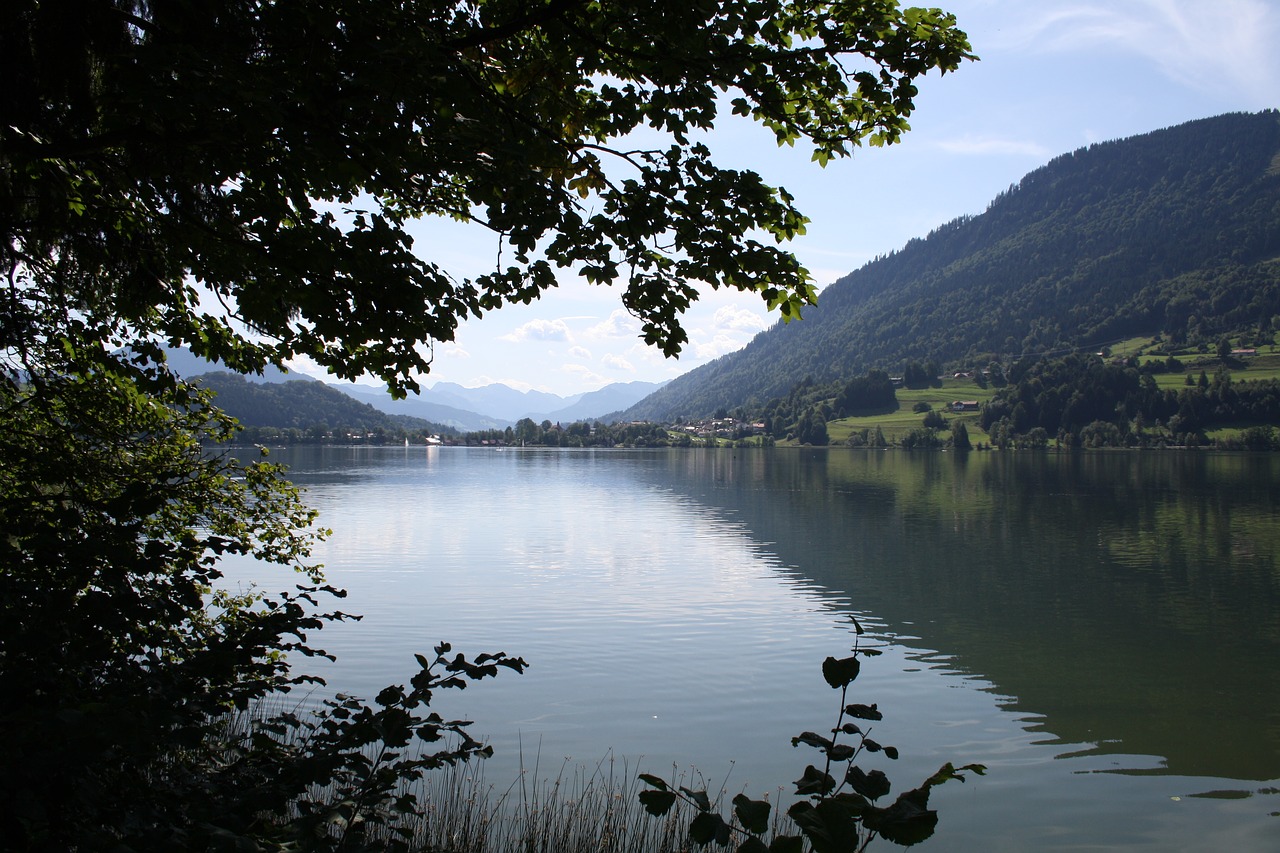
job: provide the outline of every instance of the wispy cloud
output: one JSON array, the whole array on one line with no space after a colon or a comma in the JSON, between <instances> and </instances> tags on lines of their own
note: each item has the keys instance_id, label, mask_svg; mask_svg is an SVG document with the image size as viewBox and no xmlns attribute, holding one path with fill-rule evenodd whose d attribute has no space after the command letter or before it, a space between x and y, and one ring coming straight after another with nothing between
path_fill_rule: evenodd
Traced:
<instances>
[{"instance_id":1,"label":"wispy cloud","mask_svg":"<svg viewBox=\"0 0 1280 853\"><path fill-rule=\"evenodd\" d=\"M434 353L437 358L442 358L462 360L471 358L471 353L458 344L453 342L438 344L434 348Z\"/></svg>"},{"instance_id":2,"label":"wispy cloud","mask_svg":"<svg viewBox=\"0 0 1280 853\"><path fill-rule=\"evenodd\" d=\"M502 336L502 340L515 342L538 341L560 341L571 342L572 338L567 324L562 320L534 319L518 327L509 334Z\"/></svg>"},{"instance_id":3,"label":"wispy cloud","mask_svg":"<svg viewBox=\"0 0 1280 853\"><path fill-rule=\"evenodd\" d=\"M745 343L741 336L720 332L705 338L691 335L691 347L696 358L710 360L742 348Z\"/></svg>"},{"instance_id":4,"label":"wispy cloud","mask_svg":"<svg viewBox=\"0 0 1280 853\"><path fill-rule=\"evenodd\" d=\"M635 367L623 357L612 354L606 354L602 359L602 364L615 370L631 373L635 373Z\"/></svg>"},{"instance_id":5,"label":"wispy cloud","mask_svg":"<svg viewBox=\"0 0 1280 853\"><path fill-rule=\"evenodd\" d=\"M1007 47L1015 43L1036 51L1081 51L1114 46L1153 63L1163 75L1187 87L1211 93L1229 89L1245 94L1260 107L1274 106L1280 90L1280 7L1271 0L1138 0L1107 4L1083 1L1052 4L1007 3L1012 24L1004 29Z\"/></svg>"},{"instance_id":6,"label":"wispy cloud","mask_svg":"<svg viewBox=\"0 0 1280 853\"><path fill-rule=\"evenodd\" d=\"M577 364L566 364L561 367L561 371L575 377L575 382L579 387L592 388L600 388L612 381L598 374L588 366Z\"/></svg>"},{"instance_id":7,"label":"wispy cloud","mask_svg":"<svg viewBox=\"0 0 1280 853\"><path fill-rule=\"evenodd\" d=\"M937 147L950 153L962 155L993 156L1015 156L1038 160L1044 159L1052 155L1052 151L1039 143L1023 140L973 135L969 134L959 138L946 140L937 143Z\"/></svg>"},{"instance_id":8,"label":"wispy cloud","mask_svg":"<svg viewBox=\"0 0 1280 853\"><path fill-rule=\"evenodd\" d=\"M571 347L568 354L572 357L588 361L592 360L592 353L584 347L574 345L576 346Z\"/></svg>"},{"instance_id":9,"label":"wispy cloud","mask_svg":"<svg viewBox=\"0 0 1280 853\"><path fill-rule=\"evenodd\" d=\"M585 334L588 339L599 340L618 338L633 338L639 335L641 325L639 321L624 309L615 309L607 319L589 328Z\"/></svg>"}]
</instances>

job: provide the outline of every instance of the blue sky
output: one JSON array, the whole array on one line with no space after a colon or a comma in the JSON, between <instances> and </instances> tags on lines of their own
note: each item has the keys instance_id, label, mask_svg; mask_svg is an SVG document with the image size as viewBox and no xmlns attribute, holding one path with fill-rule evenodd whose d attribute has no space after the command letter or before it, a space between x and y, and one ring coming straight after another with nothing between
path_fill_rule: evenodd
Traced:
<instances>
[{"instance_id":1,"label":"blue sky","mask_svg":"<svg viewBox=\"0 0 1280 853\"><path fill-rule=\"evenodd\" d=\"M1227 112L1280 107L1280 0L931 0L957 15L981 60L944 77L934 76L922 82L910 133L896 147L859 149L853 157L819 168L802 148L777 148L770 133L741 120L723 123L708 140L722 164L759 171L767 180L787 187L812 221L806 235L789 244L822 286L958 216L981 213L995 195L1056 155L1096 142L1125 137ZM464 323L454 343L437 346L425 387L442 380L472 386L501 382L521 390L536 389L568 396L616 382L667 380L740 347L773 321L757 296L708 291L685 318L691 341L679 360L666 359L637 339L638 323L623 310L616 290L585 285L566 273L559 287L531 306L512 306ZM490 235L449 223L426 221L415 229L415 249L459 275L476 274L491 266L498 247Z\"/></svg>"}]
</instances>

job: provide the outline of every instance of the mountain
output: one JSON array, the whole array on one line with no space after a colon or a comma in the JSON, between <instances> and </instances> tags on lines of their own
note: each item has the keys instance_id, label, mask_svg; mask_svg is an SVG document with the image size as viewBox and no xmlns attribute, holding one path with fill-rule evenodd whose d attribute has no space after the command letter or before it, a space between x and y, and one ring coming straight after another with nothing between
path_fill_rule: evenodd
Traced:
<instances>
[{"instance_id":1,"label":"mountain","mask_svg":"<svg viewBox=\"0 0 1280 853\"><path fill-rule=\"evenodd\" d=\"M423 394L435 401L472 411L506 421L514 422L535 412L552 411L577 402L581 395L566 398L550 393L530 390L522 392L500 383L473 388L469 388L450 382L438 382Z\"/></svg>"},{"instance_id":2,"label":"mountain","mask_svg":"<svg viewBox=\"0 0 1280 853\"><path fill-rule=\"evenodd\" d=\"M327 383L327 387L389 415L419 419L465 432L506 428L525 416L537 421L569 422L599 418L632 405L661 387L662 383L633 382L612 384L596 391L566 397L539 391L522 392L502 384L468 388L454 383L439 382L415 395L396 401L384 389L352 383ZM168 364L180 376L193 377L222 372L221 366L197 356L184 348L164 347ZM243 378L253 384L278 384L311 379L303 374L286 372L269 365L261 376L248 375Z\"/></svg>"},{"instance_id":3,"label":"mountain","mask_svg":"<svg viewBox=\"0 0 1280 853\"><path fill-rule=\"evenodd\" d=\"M802 321L772 326L739 351L688 372L620 415L630 419L692 416L784 395L803 378L827 382L855 377L874 367L900 373L908 360L980 367L995 359L1096 347L1131 336L1161 333L1175 342L1213 341L1232 331L1269 332L1280 325L1280 113L1273 110L1255 114L1231 114L1080 149L1054 159L999 195L981 215L958 218L886 257L878 258L826 288Z\"/></svg>"},{"instance_id":4,"label":"mountain","mask_svg":"<svg viewBox=\"0 0 1280 853\"><path fill-rule=\"evenodd\" d=\"M162 346L168 367L180 377L190 378L213 372L227 372L224 366L196 355L184 347ZM244 375L247 381L257 383L278 383L307 378L302 374L288 373L272 365L267 365L262 375Z\"/></svg>"},{"instance_id":5,"label":"mountain","mask_svg":"<svg viewBox=\"0 0 1280 853\"><path fill-rule=\"evenodd\" d=\"M633 405L661 387L662 383L633 382L611 384L599 390L565 398L551 393L535 391L522 392L502 384L468 388L454 383L441 382L401 401L392 400L385 391L358 385L333 386L386 412L421 417L465 431L506 428L522 418L566 423L596 419Z\"/></svg>"},{"instance_id":6,"label":"mountain","mask_svg":"<svg viewBox=\"0 0 1280 853\"><path fill-rule=\"evenodd\" d=\"M303 378L284 382L250 382L242 375L226 372L211 372L193 378L199 385L216 391L216 404L246 427L269 427L307 429L318 424L331 428L349 428L363 431L413 429L440 431L440 426L422 419L391 416L353 398L316 380Z\"/></svg>"},{"instance_id":7,"label":"mountain","mask_svg":"<svg viewBox=\"0 0 1280 853\"><path fill-rule=\"evenodd\" d=\"M506 420L492 417L475 411L438 402L430 390L425 389L421 395L410 395L401 400L393 399L386 390L364 385L354 384L335 385L330 383L330 388L356 399L380 411L393 416L404 416L424 419L464 432L506 428L510 422Z\"/></svg>"},{"instance_id":8,"label":"mountain","mask_svg":"<svg viewBox=\"0 0 1280 853\"><path fill-rule=\"evenodd\" d=\"M527 416L536 421L550 420L554 422L567 423L597 419L611 420L608 414L628 408L661 388L666 382L653 383L649 382L636 381L628 383L615 383L595 391L583 394L572 404L544 414L531 414Z\"/></svg>"}]
</instances>

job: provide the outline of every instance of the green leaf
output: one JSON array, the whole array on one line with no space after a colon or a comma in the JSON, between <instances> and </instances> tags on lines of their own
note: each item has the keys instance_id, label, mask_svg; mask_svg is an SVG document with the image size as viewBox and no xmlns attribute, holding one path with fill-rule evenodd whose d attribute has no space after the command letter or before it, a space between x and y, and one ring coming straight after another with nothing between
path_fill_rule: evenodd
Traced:
<instances>
[{"instance_id":1,"label":"green leaf","mask_svg":"<svg viewBox=\"0 0 1280 853\"><path fill-rule=\"evenodd\" d=\"M809 840L815 853L847 853L858 849L860 838L858 820L865 808L865 801L855 797L839 796L820 801L816 804L802 801L793 805L788 814Z\"/></svg>"},{"instance_id":2,"label":"green leaf","mask_svg":"<svg viewBox=\"0 0 1280 853\"><path fill-rule=\"evenodd\" d=\"M928 787L902 793L892 806L886 809L872 809L863 815L863 824L874 831L890 842L907 846L919 843L932 836L938 821L937 811L927 809Z\"/></svg>"},{"instance_id":3,"label":"green leaf","mask_svg":"<svg viewBox=\"0 0 1280 853\"><path fill-rule=\"evenodd\" d=\"M822 749L829 749L833 746L833 742L829 739L816 733L807 731L791 739L793 747L803 744Z\"/></svg>"},{"instance_id":4,"label":"green leaf","mask_svg":"<svg viewBox=\"0 0 1280 853\"><path fill-rule=\"evenodd\" d=\"M860 663L856 656L840 659L828 656L821 665L824 678L832 688L842 688L847 686L857 678L860 670Z\"/></svg>"},{"instance_id":5,"label":"green leaf","mask_svg":"<svg viewBox=\"0 0 1280 853\"><path fill-rule=\"evenodd\" d=\"M752 800L739 792L732 801L737 819L744 829L755 834L763 834L768 828L771 806L769 802L761 800Z\"/></svg>"},{"instance_id":6,"label":"green leaf","mask_svg":"<svg viewBox=\"0 0 1280 853\"><path fill-rule=\"evenodd\" d=\"M675 792L656 790L646 790L639 793L638 797L647 812L652 816L665 816L675 803L677 798Z\"/></svg>"},{"instance_id":7,"label":"green leaf","mask_svg":"<svg viewBox=\"0 0 1280 853\"><path fill-rule=\"evenodd\" d=\"M965 781L964 772L972 772L978 775L985 775L986 771L985 765L977 764L970 764L957 768L949 762L941 767L934 775L927 780L922 787L926 789L952 780Z\"/></svg>"},{"instance_id":8,"label":"green leaf","mask_svg":"<svg viewBox=\"0 0 1280 853\"><path fill-rule=\"evenodd\" d=\"M730 838L730 829L721 816L711 812L700 812L690 824L690 837L696 844L705 845L714 842L722 846L727 845Z\"/></svg>"},{"instance_id":9,"label":"green leaf","mask_svg":"<svg viewBox=\"0 0 1280 853\"><path fill-rule=\"evenodd\" d=\"M637 777L642 781L651 786L661 791L668 790L668 785L663 779L649 774L642 773Z\"/></svg>"},{"instance_id":10,"label":"green leaf","mask_svg":"<svg viewBox=\"0 0 1280 853\"><path fill-rule=\"evenodd\" d=\"M882 713L878 711L878 705L874 703L870 705L860 704L852 704L845 707L844 713L849 716L859 719L878 721L883 719Z\"/></svg>"},{"instance_id":11,"label":"green leaf","mask_svg":"<svg viewBox=\"0 0 1280 853\"><path fill-rule=\"evenodd\" d=\"M834 790L836 783L830 775L817 769L812 765L808 765L805 770L801 779L795 781L797 795L817 795L824 796Z\"/></svg>"},{"instance_id":12,"label":"green leaf","mask_svg":"<svg viewBox=\"0 0 1280 853\"><path fill-rule=\"evenodd\" d=\"M775 836L768 848L769 853L803 853L803 836Z\"/></svg>"},{"instance_id":13,"label":"green leaf","mask_svg":"<svg viewBox=\"0 0 1280 853\"><path fill-rule=\"evenodd\" d=\"M869 773L865 773L859 767L850 767L846 775L846 780L854 791L866 797L871 800L875 800L889 793L892 785L886 775L881 770L874 770Z\"/></svg>"},{"instance_id":14,"label":"green leaf","mask_svg":"<svg viewBox=\"0 0 1280 853\"><path fill-rule=\"evenodd\" d=\"M707 812L711 809L710 801L706 791L700 790L692 790L686 787L681 786L679 790L693 801L700 811Z\"/></svg>"}]
</instances>

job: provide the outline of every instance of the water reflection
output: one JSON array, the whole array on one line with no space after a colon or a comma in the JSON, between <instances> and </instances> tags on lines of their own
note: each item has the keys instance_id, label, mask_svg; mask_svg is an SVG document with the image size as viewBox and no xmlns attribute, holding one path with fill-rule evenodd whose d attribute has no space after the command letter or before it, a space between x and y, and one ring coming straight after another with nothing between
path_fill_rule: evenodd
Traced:
<instances>
[{"instance_id":1,"label":"water reflection","mask_svg":"<svg viewBox=\"0 0 1280 853\"><path fill-rule=\"evenodd\" d=\"M778 790L804 766L788 738L827 723L827 697L817 662L849 647L844 615L853 612L893 644L859 679L860 701L879 701L887 714L879 733L904 751L901 761L882 768L899 784L916 784L945 761L988 763L993 774L977 783L938 790L946 850L1264 849L1280 835L1275 779L1280 776L1277 718L1275 461L1269 458L1156 455L911 454L843 451L495 451L415 448L305 451L286 455L335 534L321 554L333 582L352 591L342 609L366 614L365 622L325 632L321 644L339 655L332 685L366 695L407 676L413 655L446 638L462 649L518 652L533 664L528 673L439 699L444 715L472 719L498 750L490 771L501 786L538 757L554 767L566 754L591 763L610 749L662 774L691 764L754 794Z\"/></svg>"},{"instance_id":2,"label":"water reflection","mask_svg":"<svg viewBox=\"0 0 1280 853\"><path fill-rule=\"evenodd\" d=\"M846 604L877 613L904 644L947 650L948 665L988 679L1009 710L1034 716L1047 742L1073 745L1067 754L1156 756L1158 765L1133 760L1115 771L1266 780L1280 778L1280 571L1280 527L1275 520L1278 486L1274 458L1199 454L1103 454L1056 456L1024 454L918 454L801 450L793 454L725 451L669 455L661 480L739 520L798 576L821 587L837 608Z\"/></svg>"}]
</instances>

